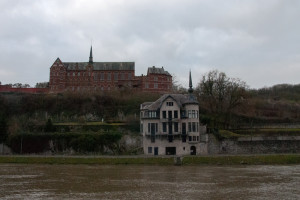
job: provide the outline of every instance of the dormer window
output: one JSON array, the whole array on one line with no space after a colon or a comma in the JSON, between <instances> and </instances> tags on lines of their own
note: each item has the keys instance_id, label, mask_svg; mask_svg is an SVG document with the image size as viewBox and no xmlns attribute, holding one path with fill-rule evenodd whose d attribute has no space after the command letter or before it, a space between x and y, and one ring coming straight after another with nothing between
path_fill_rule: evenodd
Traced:
<instances>
[{"instance_id":1,"label":"dormer window","mask_svg":"<svg viewBox=\"0 0 300 200\"><path fill-rule=\"evenodd\" d=\"M173 106L173 102L166 102L166 105L169 106Z\"/></svg>"}]
</instances>

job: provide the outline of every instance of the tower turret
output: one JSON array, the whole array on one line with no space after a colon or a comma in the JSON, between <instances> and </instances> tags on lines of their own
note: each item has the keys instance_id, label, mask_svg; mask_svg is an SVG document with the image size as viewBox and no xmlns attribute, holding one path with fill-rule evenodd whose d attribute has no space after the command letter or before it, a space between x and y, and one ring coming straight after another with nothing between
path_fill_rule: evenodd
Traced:
<instances>
[{"instance_id":1,"label":"tower turret","mask_svg":"<svg viewBox=\"0 0 300 200\"><path fill-rule=\"evenodd\" d=\"M93 64L93 58L92 51L92 47L91 45L90 52L89 63L92 64Z\"/></svg>"},{"instance_id":2,"label":"tower turret","mask_svg":"<svg viewBox=\"0 0 300 200\"><path fill-rule=\"evenodd\" d=\"M193 88L192 83L191 70L189 73L189 89L188 90L189 94L192 94L193 93L193 89L192 86Z\"/></svg>"}]
</instances>

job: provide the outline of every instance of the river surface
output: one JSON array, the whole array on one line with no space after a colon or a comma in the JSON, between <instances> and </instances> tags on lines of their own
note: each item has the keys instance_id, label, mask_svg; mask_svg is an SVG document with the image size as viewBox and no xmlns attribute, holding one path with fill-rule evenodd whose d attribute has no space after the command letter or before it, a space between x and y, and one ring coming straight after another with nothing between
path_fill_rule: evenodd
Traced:
<instances>
[{"instance_id":1,"label":"river surface","mask_svg":"<svg viewBox=\"0 0 300 200\"><path fill-rule=\"evenodd\" d=\"M276 166L150 166L128 165L44 165L0 164L0 199L75 199L175 199L266 199L300 199L300 165Z\"/></svg>"}]
</instances>

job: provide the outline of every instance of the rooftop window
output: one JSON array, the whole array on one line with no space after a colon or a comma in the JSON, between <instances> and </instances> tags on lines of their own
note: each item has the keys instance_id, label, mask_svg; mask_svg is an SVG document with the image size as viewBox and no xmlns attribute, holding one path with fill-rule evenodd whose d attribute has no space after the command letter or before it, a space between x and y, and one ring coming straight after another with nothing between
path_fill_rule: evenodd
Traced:
<instances>
[{"instance_id":1,"label":"rooftop window","mask_svg":"<svg viewBox=\"0 0 300 200\"><path fill-rule=\"evenodd\" d=\"M173 106L173 102L166 102L166 105L169 106Z\"/></svg>"}]
</instances>

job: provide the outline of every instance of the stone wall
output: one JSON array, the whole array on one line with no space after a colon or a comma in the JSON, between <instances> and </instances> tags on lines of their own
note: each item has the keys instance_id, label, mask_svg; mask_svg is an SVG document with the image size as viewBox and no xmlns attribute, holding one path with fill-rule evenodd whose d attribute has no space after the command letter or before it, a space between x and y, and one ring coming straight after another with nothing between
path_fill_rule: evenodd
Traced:
<instances>
[{"instance_id":1,"label":"stone wall","mask_svg":"<svg viewBox=\"0 0 300 200\"><path fill-rule=\"evenodd\" d=\"M197 145L197 155L229 154L259 154L282 153L300 153L300 136L282 137L278 137L266 138L260 137L249 139L246 138L237 140L233 140L225 139L227 140L218 141L213 134L207 134L206 136L208 140ZM135 150L141 151L142 145L142 136L137 136L133 137L127 134L120 142L120 147L125 151L132 152ZM3 144L0 144L0 155L13 154L10 148ZM185 150L189 150L189 146L187 146ZM182 148L181 145L178 150ZM181 152L183 156L185 153ZM165 155L165 152L162 153ZM147 152L144 153L147 154ZM186 154L189 155L189 153Z\"/></svg>"},{"instance_id":2,"label":"stone wall","mask_svg":"<svg viewBox=\"0 0 300 200\"><path fill-rule=\"evenodd\" d=\"M251 129L274 129L272 128L276 129L280 128L285 129L300 128L300 123L281 123L267 124L263 123L265 124L255 124L251 126ZM242 129L250 129L249 124L244 124L246 125L240 125L239 128Z\"/></svg>"},{"instance_id":3,"label":"stone wall","mask_svg":"<svg viewBox=\"0 0 300 200\"><path fill-rule=\"evenodd\" d=\"M281 153L300 153L300 137L291 136L279 137L265 137L245 138L241 138L237 140L230 139L226 139L221 141L218 141L213 134L208 134L208 154L258 154Z\"/></svg>"},{"instance_id":4,"label":"stone wall","mask_svg":"<svg viewBox=\"0 0 300 200\"><path fill-rule=\"evenodd\" d=\"M124 135L119 143L120 147L121 150L125 152L132 153L136 152L137 153L141 153L142 151L142 136L136 136L128 135Z\"/></svg>"}]
</instances>

